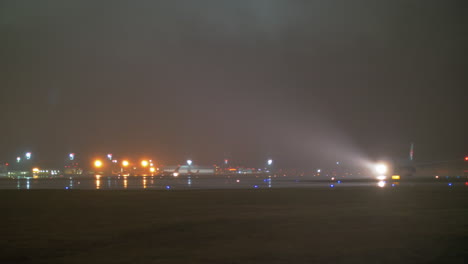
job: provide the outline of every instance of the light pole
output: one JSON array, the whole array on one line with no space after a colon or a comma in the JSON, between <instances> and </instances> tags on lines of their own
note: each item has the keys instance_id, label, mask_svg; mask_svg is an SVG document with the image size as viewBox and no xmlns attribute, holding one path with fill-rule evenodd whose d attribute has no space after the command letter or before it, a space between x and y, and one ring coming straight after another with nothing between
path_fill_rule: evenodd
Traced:
<instances>
[{"instance_id":1,"label":"light pole","mask_svg":"<svg viewBox=\"0 0 468 264\"><path fill-rule=\"evenodd\" d=\"M187 172L189 175L191 172L191 166L193 162L191 159L188 159L187 162L188 167Z\"/></svg>"}]
</instances>

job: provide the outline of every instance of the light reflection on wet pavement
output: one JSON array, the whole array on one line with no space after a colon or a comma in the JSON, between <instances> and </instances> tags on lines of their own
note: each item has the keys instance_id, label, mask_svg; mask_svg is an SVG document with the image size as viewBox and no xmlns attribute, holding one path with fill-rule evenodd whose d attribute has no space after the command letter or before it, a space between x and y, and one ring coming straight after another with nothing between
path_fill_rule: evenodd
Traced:
<instances>
[{"instance_id":1,"label":"light reflection on wet pavement","mask_svg":"<svg viewBox=\"0 0 468 264\"><path fill-rule=\"evenodd\" d=\"M392 188L406 185L409 186L414 183L408 183L388 181L348 181L344 180L330 181L316 181L304 178L256 176L251 177L221 176L202 177L196 176L163 177L159 176L103 176L97 175L93 177L71 177L41 178L37 179L31 178L22 178L18 179L6 178L0 179L0 189L18 189L22 190L37 189L62 189L71 190L75 189L88 190L179 190L202 189L259 189L282 188L332 188L355 187L363 187ZM430 183L416 183L419 184L444 185L448 187L453 187L456 185L463 185L463 183L451 183L434 182Z\"/></svg>"}]
</instances>

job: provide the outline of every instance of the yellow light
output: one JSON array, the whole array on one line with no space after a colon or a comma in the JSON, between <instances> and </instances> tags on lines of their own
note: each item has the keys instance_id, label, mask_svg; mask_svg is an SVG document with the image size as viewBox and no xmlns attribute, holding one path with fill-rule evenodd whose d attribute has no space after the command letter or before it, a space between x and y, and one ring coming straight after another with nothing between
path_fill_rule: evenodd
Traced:
<instances>
[{"instance_id":1,"label":"yellow light","mask_svg":"<svg viewBox=\"0 0 468 264\"><path fill-rule=\"evenodd\" d=\"M155 168L153 167L152 166L149 170L151 171L149 172L155 172Z\"/></svg>"},{"instance_id":2,"label":"yellow light","mask_svg":"<svg viewBox=\"0 0 468 264\"><path fill-rule=\"evenodd\" d=\"M122 166L125 167L129 166L129 161L125 160L122 161Z\"/></svg>"},{"instance_id":3,"label":"yellow light","mask_svg":"<svg viewBox=\"0 0 468 264\"><path fill-rule=\"evenodd\" d=\"M34 173L38 173L39 172L39 168L33 168L32 171Z\"/></svg>"},{"instance_id":4,"label":"yellow light","mask_svg":"<svg viewBox=\"0 0 468 264\"><path fill-rule=\"evenodd\" d=\"M94 161L94 165L97 169L98 168L102 167L103 164L101 160L96 160Z\"/></svg>"},{"instance_id":5,"label":"yellow light","mask_svg":"<svg viewBox=\"0 0 468 264\"><path fill-rule=\"evenodd\" d=\"M392 180L400 180L400 175L392 175L391 179L392 177Z\"/></svg>"},{"instance_id":6,"label":"yellow light","mask_svg":"<svg viewBox=\"0 0 468 264\"><path fill-rule=\"evenodd\" d=\"M149 164L150 163L146 160L142 160L144 161L141 161L141 166L143 167L147 167Z\"/></svg>"}]
</instances>

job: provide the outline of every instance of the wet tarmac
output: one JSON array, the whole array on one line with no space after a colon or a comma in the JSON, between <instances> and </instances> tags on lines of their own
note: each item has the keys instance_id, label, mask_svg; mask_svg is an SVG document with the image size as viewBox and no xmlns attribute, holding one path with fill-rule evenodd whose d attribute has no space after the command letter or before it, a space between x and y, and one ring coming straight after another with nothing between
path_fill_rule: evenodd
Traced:
<instances>
[{"instance_id":1,"label":"wet tarmac","mask_svg":"<svg viewBox=\"0 0 468 264\"><path fill-rule=\"evenodd\" d=\"M362 181L350 180L318 181L300 177L282 177L260 176L247 177L237 176L181 176L177 177L147 176L101 176L97 175L92 177L67 177L45 178L4 178L0 179L0 189L17 189L21 190L40 189L62 189L71 190L75 189L88 190L173 190L208 189L259 189L282 188L335 188L358 187L373 187L384 188L405 186L422 185L445 186L449 187L462 186L467 186L466 182L435 181L423 182L377 181L371 179Z\"/></svg>"}]
</instances>

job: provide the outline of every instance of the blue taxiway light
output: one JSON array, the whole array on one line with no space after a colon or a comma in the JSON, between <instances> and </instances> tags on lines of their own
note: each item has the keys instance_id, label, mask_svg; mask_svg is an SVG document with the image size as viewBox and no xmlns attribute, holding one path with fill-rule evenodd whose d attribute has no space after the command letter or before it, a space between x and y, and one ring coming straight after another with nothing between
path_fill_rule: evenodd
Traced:
<instances>
[{"instance_id":1,"label":"blue taxiway light","mask_svg":"<svg viewBox=\"0 0 468 264\"><path fill-rule=\"evenodd\" d=\"M170 189L171 187L170 186L166 186L166 189Z\"/></svg>"},{"instance_id":2,"label":"blue taxiway light","mask_svg":"<svg viewBox=\"0 0 468 264\"><path fill-rule=\"evenodd\" d=\"M333 188L334 186L334 184L330 184L330 187Z\"/></svg>"},{"instance_id":3,"label":"blue taxiway light","mask_svg":"<svg viewBox=\"0 0 468 264\"><path fill-rule=\"evenodd\" d=\"M252 186L255 188L256 188L260 187L257 185Z\"/></svg>"},{"instance_id":4,"label":"blue taxiway light","mask_svg":"<svg viewBox=\"0 0 468 264\"><path fill-rule=\"evenodd\" d=\"M452 183L448 183L448 186L452 186Z\"/></svg>"}]
</instances>

